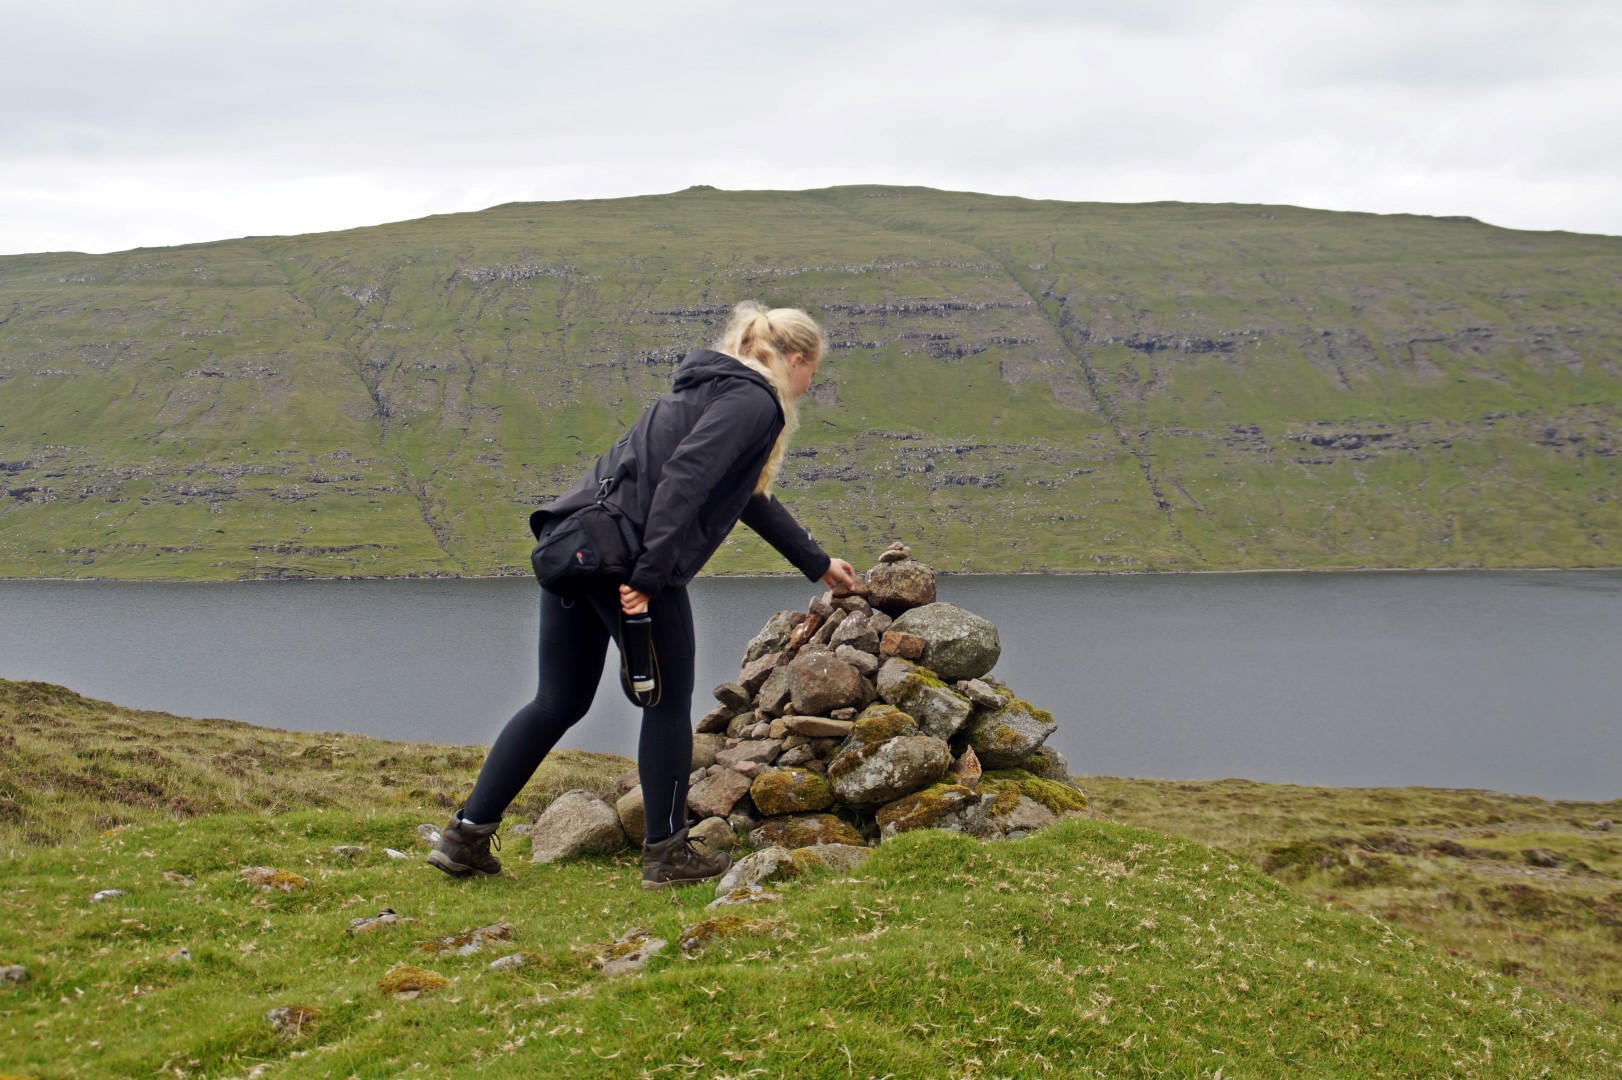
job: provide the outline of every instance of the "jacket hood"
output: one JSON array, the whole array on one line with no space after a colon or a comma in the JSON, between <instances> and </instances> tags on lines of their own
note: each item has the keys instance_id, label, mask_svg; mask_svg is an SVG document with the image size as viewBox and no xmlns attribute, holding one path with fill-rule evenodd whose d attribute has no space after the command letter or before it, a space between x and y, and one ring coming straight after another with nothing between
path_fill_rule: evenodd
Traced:
<instances>
[{"instance_id":1,"label":"jacket hood","mask_svg":"<svg viewBox=\"0 0 1622 1080\"><path fill-rule=\"evenodd\" d=\"M762 387L776 400L776 392L767 379L732 356L711 349L701 348L689 352L679 366L674 378L673 389L679 391L691 388L713 380L735 378L752 382Z\"/></svg>"}]
</instances>

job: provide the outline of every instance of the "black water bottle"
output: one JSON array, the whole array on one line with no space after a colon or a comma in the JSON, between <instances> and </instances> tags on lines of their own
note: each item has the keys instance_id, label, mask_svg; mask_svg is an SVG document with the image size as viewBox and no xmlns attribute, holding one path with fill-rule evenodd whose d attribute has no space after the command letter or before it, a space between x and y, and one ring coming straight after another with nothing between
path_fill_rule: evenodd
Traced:
<instances>
[{"instance_id":1,"label":"black water bottle","mask_svg":"<svg viewBox=\"0 0 1622 1080\"><path fill-rule=\"evenodd\" d=\"M640 707L648 707L657 702L657 673L652 640L652 617L644 613L623 618L621 647L623 665L624 687L630 700Z\"/></svg>"}]
</instances>

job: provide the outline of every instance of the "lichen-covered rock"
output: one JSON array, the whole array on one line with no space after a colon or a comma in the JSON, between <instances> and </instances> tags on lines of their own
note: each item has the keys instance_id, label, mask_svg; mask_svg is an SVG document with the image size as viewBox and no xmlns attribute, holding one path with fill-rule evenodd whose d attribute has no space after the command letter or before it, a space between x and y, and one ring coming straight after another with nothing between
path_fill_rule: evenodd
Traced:
<instances>
[{"instance_id":1,"label":"lichen-covered rock","mask_svg":"<svg viewBox=\"0 0 1622 1080\"><path fill-rule=\"evenodd\" d=\"M925 640L920 662L947 682L976 679L992 670L1002 652L997 628L991 622L949 603L937 602L913 608L896 617L887 633L913 633Z\"/></svg>"},{"instance_id":2,"label":"lichen-covered rock","mask_svg":"<svg viewBox=\"0 0 1622 1080\"><path fill-rule=\"evenodd\" d=\"M265 892L280 892L289 894L307 889L310 885L309 879L289 871L283 871L268 867L249 867L240 871L240 877L244 882Z\"/></svg>"},{"instance_id":3,"label":"lichen-covered rock","mask_svg":"<svg viewBox=\"0 0 1622 1080\"><path fill-rule=\"evenodd\" d=\"M25 966L21 964L0 965L0 984L20 984L28 981L30 976Z\"/></svg>"},{"instance_id":4,"label":"lichen-covered rock","mask_svg":"<svg viewBox=\"0 0 1622 1080\"><path fill-rule=\"evenodd\" d=\"M860 742L854 737L864 723L859 721L852 737L828 766L829 783L841 801L860 810L873 809L932 784L944 774L952 759L946 741L930 735L902 735L879 742Z\"/></svg>"},{"instance_id":5,"label":"lichen-covered rock","mask_svg":"<svg viewBox=\"0 0 1622 1080\"><path fill-rule=\"evenodd\" d=\"M347 933L353 937L369 933L388 926L415 922L414 919L400 917L393 908L383 908L376 916L351 919L347 927Z\"/></svg>"},{"instance_id":6,"label":"lichen-covered rock","mask_svg":"<svg viewBox=\"0 0 1622 1080\"><path fill-rule=\"evenodd\" d=\"M781 611L774 613L762 629L746 646L743 661L745 665L769 653L782 651L787 648L789 639L795 627L797 612Z\"/></svg>"},{"instance_id":7,"label":"lichen-covered rock","mask_svg":"<svg viewBox=\"0 0 1622 1080\"><path fill-rule=\"evenodd\" d=\"M641 928L632 928L613 941L586 947L583 951L587 954L590 963L605 975L610 977L631 974L644 967L669 945L666 940L653 936L648 930Z\"/></svg>"},{"instance_id":8,"label":"lichen-covered rock","mask_svg":"<svg viewBox=\"0 0 1622 1080\"><path fill-rule=\"evenodd\" d=\"M824 810L834 803L834 794L827 781L815 773L802 768L768 768L757 775L750 786L750 795L759 811L766 816L804 813Z\"/></svg>"},{"instance_id":9,"label":"lichen-covered rock","mask_svg":"<svg viewBox=\"0 0 1622 1080\"><path fill-rule=\"evenodd\" d=\"M1073 786L1069 764L1063 754L1050 745L1043 745L1029 755L1015 763L1014 767L1022 769L1039 777Z\"/></svg>"},{"instance_id":10,"label":"lichen-covered rock","mask_svg":"<svg viewBox=\"0 0 1622 1080\"><path fill-rule=\"evenodd\" d=\"M695 955L717 941L736 936L773 930L782 925L780 919L753 919L734 914L707 919L684 929L678 936L678 945L685 955Z\"/></svg>"},{"instance_id":11,"label":"lichen-covered rock","mask_svg":"<svg viewBox=\"0 0 1622 1080\"><path fill-rule=\"evenodd\" d=\"M793 711L798 714L824 714L838 708L853 706L864 697L861 675L855 668L834 656L831 651L806 649L787 666Z\"/></svg>"},{"instance_id":12,"label":"lichen-covered rock","mask_svg":"<svg viewBox=\"0 0 1622 1080\"><path fill-rule=\"evenodd\" d=\"M885 704L874 704L863 710L854 721L848 736L853 743L862 744L876 743L900 736L920 734L920 729L912 717L893 705Z\"/></svg>"},{"instance_id":13,"label":"lichen-covered rock","mask_svg":"<svg viewBox=\"0 0 1622 1080\"><path fill-rule=\"evenodd\" d=\"M699 818L720 817L724 818L733 813L735 807L748 793L751 781L730 768L703 779L689 788L688 809ZM644 833L629 834L634 838L641 838Z\"/></svg>"},{"instance_id":14,"label":"lichen-covered rock","mask_svg":"<svg viewBox=\"0 0 1622 1080\"><path fill-rule=\"evenodd\" d=\"M723 816L711 816L703 819L689 828L689 839L703 842L706 851L731 851L736 848L738 841L737 833Z\"/></svg>"},{"instance_id":15,"label":"lichen-covered rock","mask_svg":"<svg viewBox=\"0 0 1622 1080\"><path fill-rule=\"evenodd\" d=\"M806 813L766 817L750 834L751 845L759 848L778 846L791 849L826 844L864 845L864 840L860 833L847 822L831 813Z\"/></svg>"},{"instance_id":16,"label":"lichen-covered rock","mask_svg":"<svg viewBox=\"0 0 1622 1080\"><path fill-rule=\"evenodd\" d=\"M633 842L640 843L645 835L645 809L642 789L640 784L619 798L614 806L623 834Z\"/></svg>"},{"instance_id":17,"label":"lichen-covered rock","mask_svg":"<svg viewBox=\"0 0 1622 1080\"><path fill-rule=\"evenodd\" d=\"M877 690L881 699L903 710L915 720L923 732L941 739L949 739L961 729L974 710L970 702L927 670L898 657L892 657L880 669L877 679Z\"/></svg>"},{"instance_id":18,"label":"lichen-covered rock","mask_svg":"<svg viewBox=\"0 0 1622 1080\"><path fill-rule=\"evenodd\" d=\"M1004 833L1007 838L1014 839L1058 821L1058 815L1028 796L1020 795L1011 808L1004 812L993 812L989 817Z\"/></svg>"},{"instance_id":19,"label":"lichen-covered rock","mask_svg":"<svg viewBox=\"0 0 1622 1080\"><path fill-rule=\"evenodd\" d=\"M799 874L803 876L818 872L829 872L848 875L856 870L872 853L870 848L841 843L813 845L790 850Z\"/></svg>"},{"instance_id":20,"label":"lichen-covered rock","mask_svg":"<svg viewBox=\"0 0 1622 1080\"><path fill-rule=\"evenodd\" d=\"M1035 751L1058 728L1050 713L1020 699L1014 699L1001 709L977 713L966 726L965 732L985 768L995 769L1012 767Z\"/></svg>"},{"instance_id":21,"label":"lichen-covered rock","mask_svg":"<svg viewBox=\"0 0 1622 1080\"><path fill-rule=\"evenodd\" d=\"M780 902L783 894L767 889L760 885L746 885L716 898L705 906L713 908Z\"/></svg>"},{"instance_id":22,"label":"lichen-covered rock","mask_svg":"<svg viewBox=\"0 0 1622 1080\"><path fill-rule=\"evenodd\" d=\"M1028 823L1039 816L1028 807L1021 811L1021 799L1036 803L1056 818L1085 814L1088 804L1085 795L1068 784L1039 777L1020 769L1004 769L984 773L979 789L988 801L987 810L990 819L1005 831L1011 828L1023 830L1039 827ZM1010 818L1017 810L1019 816Z\"/></svg>"},{"instance_id":23,"label":"lichen-covered rock","mask_svg":"<svg viewBox=\"0 0 1622 1080\"><path fill-rule=\"evenodd\" d=\"M777 880L789 880L795 878L798 872L790 851L784 847L768 847L755 852L736 862L717 884L717 897L723 897L737 890Z\"/></svg>"},{"instance_id":24,"label":"lichen-covered rock","mask_svg":"<svg viewBox=\"0 0 1622 1080\"><path fill-rule=\"evenodd\" d=\"M627 837L617 807L612 807L591 791L571 790L560 795L541 814L531 832L532 858L538 864L590 854L604 854L619 851L627 845Z\"/></svg>"},{"instance_id":25,"label":"lichen-covered rock","mask_svg":"<svg viewBox=\"0 0 1622 1080\"><path fill-rule=\"evenodd\" d=\"M500 922L451 935L418 943L419 950L431 956L468 956L483 950L489 943L511 941L514 931L513 924L506 922Z\"/></svg>"},{"instance_id":26,"label":"lichen-covered rock","mask_svg":"<svg viewBox=\"0 0 1622 1080\"><path fill-rule=\"evenodd\" d=\"M880 807L876 814L881 837L886 840L900 833L922 828L937 828L964 832L964 811L971 808L978 809L980 796L968 787L947 781L937 783Z\"/></svg>"},{"instance_id":27,"label":"lichen-covered rock","mask_svg":"<svg viewBox=\"0 0 1622 1080\"><path fill-rule=\"evenodd\" d=\"M725 736L718 733L695 733L692 746L692 768L697 769L705 769L716 763L716 755L724 748Z\"/></svg>"},{"instance_id":28,"label":"lichen-covered rock","mask_svg":"<svg viewBox=\"0 0 1622 1080\"><path fill-rule=\"evenodd\" d=\"M906 559L901 561L879 564L867 573L868 602L874 607L894 616L910 609L936 602L936 581L934 571L924 563Z\"/></svg>"}]
</instances>

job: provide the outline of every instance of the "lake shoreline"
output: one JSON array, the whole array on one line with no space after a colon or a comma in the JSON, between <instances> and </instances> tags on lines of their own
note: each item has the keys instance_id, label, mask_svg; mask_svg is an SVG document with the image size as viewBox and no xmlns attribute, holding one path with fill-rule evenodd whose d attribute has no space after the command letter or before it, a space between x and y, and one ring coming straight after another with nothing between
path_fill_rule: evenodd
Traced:
<instances>
[{"instance_id":1,"label":"lake shoreline","mask_svg":"<svg viewBox=\"0 0 1622 1080\"><path fill-rule=\"evenodd\" d=\"M1239 569L1162 570L1036 570L1014 571L936 571L938 578L1052 577L1065 578L1108 578L1307 574L1377 574L1570 573L1622 571L1622 565L1584 566L1541 566L1465 567L1437 566L1392 567L1275 567ZM526 581L531 575L409 574L397 575L274 576L234 578L138 578L95 576L73 577L0 577L0 586L10 583L103 583L125 585L154 584L233 585L267 583L402 582L455 581L459 582ZM701 574L693 580L786 580L803 579L796 573L729 573Z\"/></svg>"}]
</instances>

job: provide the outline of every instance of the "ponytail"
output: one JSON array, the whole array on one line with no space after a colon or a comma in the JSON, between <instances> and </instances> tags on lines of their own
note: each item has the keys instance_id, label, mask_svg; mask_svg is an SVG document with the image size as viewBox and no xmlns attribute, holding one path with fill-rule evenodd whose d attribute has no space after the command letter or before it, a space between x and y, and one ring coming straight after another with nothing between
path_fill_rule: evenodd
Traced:
<instances>
[{"instance_id":1,"label":"ponytail","mask_svg":"<svg viewBox=\"0 0 1622 1080\"><path fill-rule=\"evenodd\" d=\"M800 353L813 363L821 359L825 347L821 327L803 310L791 308L767 309L757 301L745 301L736 305L715 349L731 356L766 378L776 394L784 415L785 423L756 482L755 493L766 493L778 474L791 437L799 423L797 402L791 388L787 355Z\"/></svg>"}]
</instances>

